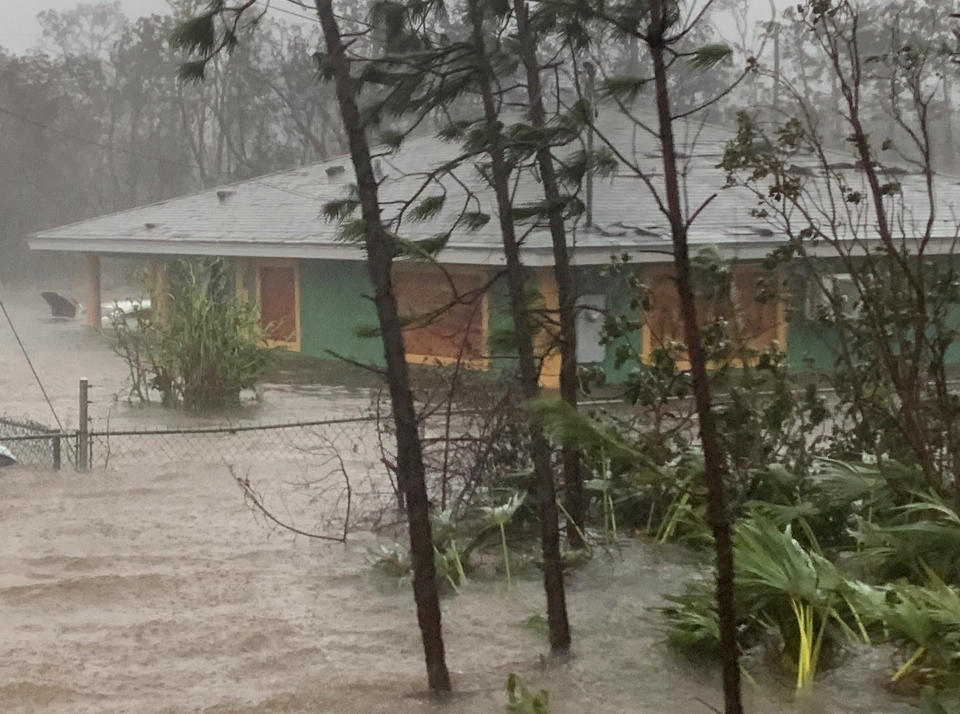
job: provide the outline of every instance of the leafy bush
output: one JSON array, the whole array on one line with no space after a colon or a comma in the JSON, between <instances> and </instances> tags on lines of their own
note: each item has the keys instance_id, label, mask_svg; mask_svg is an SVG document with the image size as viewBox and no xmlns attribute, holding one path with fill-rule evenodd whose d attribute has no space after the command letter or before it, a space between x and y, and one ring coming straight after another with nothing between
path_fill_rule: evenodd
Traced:
<instances>
[{"instance_id":1,"label":"leafy bush","mask_svg":"<svg viewBox=\"0 0 960 714\"><path fill-rule=\"evenodd\" d=\"M270 360L256 306L237 296L233 288L226 262L221 259L176 260L167 269L169 295L153 304L163 303L167 308L153 317L138 316L136 326L130 327L122 315L111 315L115 350L129 365L131 381L131 396L148 402L151 391L159 392L162 403L167 406L181 405L190 410L203 410L219 407L238 399L241 390L252 386Z\"/></svg>"}]
</instances>

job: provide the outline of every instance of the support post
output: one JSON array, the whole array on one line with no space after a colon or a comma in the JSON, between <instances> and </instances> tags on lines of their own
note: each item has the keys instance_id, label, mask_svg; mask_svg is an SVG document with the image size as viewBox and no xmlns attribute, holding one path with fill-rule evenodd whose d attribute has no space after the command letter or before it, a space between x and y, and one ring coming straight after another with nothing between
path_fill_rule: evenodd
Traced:
<instances>
[{"instance_id":1,"label":"support post","mask_svg":"<svg viewBox=\"0 0 960 714\"><path fill-rule=\"evenodd\" d=\"M52 465L54 470L59 471L61 468L62 461L61 446L62 433L58 432L51 440L52 454Z\"/></svg>"},{"instance_id":2,"label":"support post","mask_svg":"<svg viewBox=\"0 0 960 714\"><path fill-rule=\"evenodd\" d=\"M88 253L85 256L85 278L84 293L86 312L86 326L98 328L101 326L101 289L100 256Z\"/></svg>"},{"instance_id":3,"label":"support post","mask_svg":"<svg viewBox=\"0 0 960 714\"><path fill-rule=\"evenodd\" d=\"M151 262L151 311L153 319L155 323L162 323L166 321L168 309L169 291L167 277L167 266L166 262L156 259Z\"/></svg>"},{"instance_id":4,"label":"support post","mask_svg":"<svg viewBox=\"0 0 960 714\"><path fill-rule=\"evenodd\" d=\"M79 471L84 472L89 469L89 442L88 419L88 389L89 387L87 378L81 378L79 384L79 422L77 436L77 467Z\"/></svg>"}]
</instances>

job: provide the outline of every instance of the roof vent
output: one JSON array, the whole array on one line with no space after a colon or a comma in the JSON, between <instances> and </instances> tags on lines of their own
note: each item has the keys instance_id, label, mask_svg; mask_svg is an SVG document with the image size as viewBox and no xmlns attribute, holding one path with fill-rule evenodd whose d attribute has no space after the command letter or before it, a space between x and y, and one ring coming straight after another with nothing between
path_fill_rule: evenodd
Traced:
<instances>
[{"instance_id":1,"label":"roof vent","mask_svg":"<svg viewBox=\"0 0 960 714\"><path fill-rule=\"evenodd\" d=\"M216 192L218 200L221 204L225 203L229 198L235 194L235 190L221 189Z\"/></svg>"},{"instance_id":2,"label":"roof vent","mask_svg":"<svg viewBox=\"0 0 960 714\"><path fill-rule=\"evenodd\" d=\"M156 223L151 222L147 222L144 224L145 228L149 230L157 227L159 225Z\"/></svg>"},{"instance_id":3,"label":"roof vent","mask_svg":"<svg viewBox=\"0 0 960 714\"><path fill-rule=\"evenodd\" d=\"M346 172L344 166L340 165L334 165L326 167L325 171L328 179L333 181L342 179Z\"/></svg>"}]
</instances>

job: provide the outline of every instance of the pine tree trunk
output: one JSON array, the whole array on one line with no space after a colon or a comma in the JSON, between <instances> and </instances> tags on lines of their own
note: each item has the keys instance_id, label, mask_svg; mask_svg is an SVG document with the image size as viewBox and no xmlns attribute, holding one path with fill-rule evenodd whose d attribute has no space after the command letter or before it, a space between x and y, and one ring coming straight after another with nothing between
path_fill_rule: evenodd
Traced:
<instances>
[{"instance_id":1,"label":"pine tree trunk","mask_svg":"<svg viewBox=\"0 0 960 714\"><path fill-rule=\"evenodd\" d=\"M522 393L527 400L539 395L539 377L532 330L526 303L524 270L521 261L512 215L509 170L505 162L503 142L493 92L494 74L485 50L482 12L479 0L469 0L468 7L478 67L478 79L482 95L493 181L506 262L508 287L517 343ZM561 557L556 492L551 466L549 445L541 428L533 423L530 428L534 472L537 490L548 623L551 649L554 654L562 654L569 650L571 640L567 614Z\"/></svg>"},{"instance_id":2,"label":"pine tree trunk","mask_svg":"<svg viewBox=\"0 0 960 714\"><path fill-rule=\"evenodd\" d=\"M725 708L726 714L742 714L739 659L734 602L734 568L730 521L726 502L723 461L718 440L704 353L697 322L695 296L692 288L687 228L681 201L665 57L666 14L661 0L652 0L652 18L647 39L653 64L668 216L670 222L679 299L690 366L704 458L705 480L708 493L708 515L714 538L716 565L716 593L719 622Z\"/></svg>"},{"instance_id":3,"label":"pine tree trunk","mask_svg":"<svg viewBox=\"0 0 960 714\"><path fill-rule=\"evenodd\" d=\"M427 669L429 688L435 692L447 692L451 687L445 658L426 483L415 410L410 386L401 326L391 280L392 251L381 224L377 185L372 166L368 142L359 113L344 46L330 0L316 0L316 7L334 74L337 96L356 176L362 216L365 226L365 243L369 273L374 286L374 298L383 344L397 440L397 471L401 489L405 495L413 570L413 588Z\"/></svg>"},{"instance_id":4,"label":"pine tree trunk","mask_svg":"<svg viewBox=\"0 0 960 714\"><path fill-rule=\"evenodd\" d=\"M554 275L557 288L560 331L559 346L561 362L559 384L561 398L573 408L577 409L578 391L578 368L576 350L576 290L568 253L562 203L552 157L549 148L542 146L537 150L537 160L545 198L547 202L554 261ZM524 0L514 0L515 11L520 52L526 72L530 119L533 126L542 131L546 125L535 40L531 33L527 16L528 10ZM573 523L567 526L567 541L574 547L584 546L581 536L584 528L586 511L580 453L575 447L563 447L564 481L566 510Z\"/></svg>"}]
</instances>

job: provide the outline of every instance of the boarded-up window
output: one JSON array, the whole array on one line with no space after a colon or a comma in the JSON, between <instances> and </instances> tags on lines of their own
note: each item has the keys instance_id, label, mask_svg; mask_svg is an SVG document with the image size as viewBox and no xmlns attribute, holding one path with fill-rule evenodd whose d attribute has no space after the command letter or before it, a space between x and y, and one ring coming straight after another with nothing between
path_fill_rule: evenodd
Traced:
<instances>
[{"instance_id":1,"label":"boarded-up window","mask_svg":"<svg viewBox=\"0 0 960 714\"><path fill-rule=\"evenodd\" d=\"M770 292L770 275L760 267L750 266L735 266L733 272L733 300L736 308L735 321L731 327L736 330L735 337L738 343L744 347L755 349L764 349L778 338L780 325L782 317L778 298Z\"/></svg>"},{"instance_id":2,"label":"boarded-up window","mask_svg":"<svg viewBox=\"0 0 960 714\"><path fill-rule=\"evenodd\" d=\"M697 299L697 319L702 327L722 316L727 320L727 335L738 349L763 350L779 337L781 314L778 301L773 295L758 301L762 294L761 287L768 275L759 266L735 265L733 271L729 296L715 296L712 300ZM675 281L675 273L672 266L656 266L644 270L644 282L649 290L650 306L645 321L649 334L648 352L671 341L685 342L684 330Z\"/></svg>"},{"instance_id":3,"label":"boarded-up window","mask_svg":"<svg viewBox=\"0 0 960 714\"><path fill-rule=\"evenodd\" d=\"M650 337L651 348L660 347L672 341L684 342L684 335L682 319L674 276L673 268L662 268L658 266L644 271L644 282L649 292L650 308L647 312L645 321Z\"/></svg>"},{"instance_id":4,"label":"boarded-up window","mask_svg":"<svg viewBox=\"0 0 960 714\"><path fill-rule=\"evenodd\" d=\"M280 342L297 342L296 297L297 284L296 277L296 268L292 266L261 266L258 271L261 323L266 331L268 339Z\"/></svg>"},{"instance_id":5,"label":"boarded-up window","mask_svg":"<svg viewBox=\"0 0 960 714\"><path fill-rule=\"evenodd\" d=\"M485 279L482 273L455 271L450 276L454 285L439 269L432 267L412 268L403 266L394 271L394 285L400 313L406 324L404 339L408 356L415 358L438 358L442 361L465 360L481 360L485 353L485 302L483 291Z\"/></svg>"}]
</instances>

